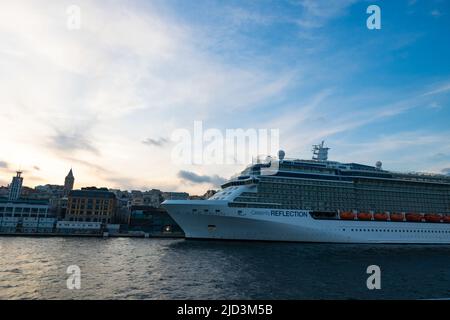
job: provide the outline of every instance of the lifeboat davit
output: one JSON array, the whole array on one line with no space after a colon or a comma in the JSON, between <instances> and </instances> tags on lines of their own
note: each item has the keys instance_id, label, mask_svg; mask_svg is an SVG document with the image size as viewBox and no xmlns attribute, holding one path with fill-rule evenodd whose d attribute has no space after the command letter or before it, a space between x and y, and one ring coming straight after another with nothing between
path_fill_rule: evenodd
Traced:
<instances>
[{"instance_id":1,"label":"lifeboat davit","mask_svg":"<svg viewBox=\"0 0 450 320\"><path fill-rule=\"evenodd\" d=\"M404 221L404 214L402 213L391 213L390 216L390 220L393 221L400 222Z\"/></svg>"},{"instance_id":2,"label":"lifeboat davit","mask_svg":"<svg viewBox=\"0 0 450 320\"><path fill-rule=\"evenodd\" d=\"M421 214L413 213L410 213L406 214L406 219L407 221L416 222L421 222L423 218L423 215Z\"/></svg>"},{"instance_id":3,"label":"lifeboat davit","mask_svg":"<svg viewBox=\"0 0 450 320\"><path fill-rule=\"evenodd\" d=\"M340 215L340 219L347 220L354 220L356 215L352 212L341 212Z\"/></svg>"},{"instance_id":4,"label":"lifeboat davit","mask_svg":"<svg viewBox=\"0 0 450 320\"><path fill-rule=\"evenodd\" d=\"M443 215L442 219L444 223L450 223L450 215Z\"/></svg>"},{"instance_id":5,"label":"lifeboat davit","mask_svg":"<svg viewBox=\"0 0 450 320\"><path fill-rule=\"evenodd\" d=\"M374 215L374 219L380 221L387 221L388 219L388 214L386 213L375 213Z\"/></svg>"},{"instance_id":6,"label":"lifeboat davit","mask_svg":"<svg viewBox=\"0 0 450 320\"><path fill-rule=\"evenodd\" d=\"M425 221L430 222L440 222L442 218L443 217L439 214L425 214L424 219L425 217Z\"/></svg>"},{"instance_id":7,"label":"lifeboat davit","mask_svg":"<svg viewBox=\"0 0 450 320\"><path fill-rule=\"evenodd\" d=\"M372 214L370 213L366 213L362 212L357 214L357 218L360 220L372 220Z\"/></svg>"}]
</instances>

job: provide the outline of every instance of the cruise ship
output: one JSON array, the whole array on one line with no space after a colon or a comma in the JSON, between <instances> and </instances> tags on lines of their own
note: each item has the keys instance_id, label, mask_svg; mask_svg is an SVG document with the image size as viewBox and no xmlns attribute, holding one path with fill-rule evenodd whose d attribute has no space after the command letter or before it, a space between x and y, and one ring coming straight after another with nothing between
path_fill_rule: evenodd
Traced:
<instances>
[{"instance_id":1,"label":"cruise ship","mask_svg":"<svg viewBox=\"0 0 450 320\"><path fill-rule=\"evenodd\" d=\"M352 163L344 163L328 160L328 149L323 143L313 146L313 156L311 160L287 159L284 152L280 151L277 158L273 157L255 161L239 174L223 184L221 190L207 200L170 200L163 202L163 206L184 231L186 238L208 239L346 243L450 244L450 176L421 173L401 173L384 170L380 161L374 166Z\"/></svg>"}]
</instances>

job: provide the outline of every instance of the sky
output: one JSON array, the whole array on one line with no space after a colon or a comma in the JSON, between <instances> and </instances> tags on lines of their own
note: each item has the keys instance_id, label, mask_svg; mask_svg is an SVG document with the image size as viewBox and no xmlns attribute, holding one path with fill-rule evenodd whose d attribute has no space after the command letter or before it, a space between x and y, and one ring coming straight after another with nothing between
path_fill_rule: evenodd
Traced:
<instances>
[{"instance_id":1,"label":"sky","mask_svg":"<svg viewBox=\"0 0 450 320\"><path fill-rule=\"evenodd\" d=\"M292 158L311 158L311 144L325 140L330 149L329 160L373 164L380 159L387 170L450 173L450 1L432 0L359 1L355 0L202 0L102 1L28 0L6 1L0 1L0 166L0 185L7 185L16 170L23 170L24 185L61 184L70 168L74 170L76 188L94 186L127 189L178 191L200 194L218 185L245 167L241 164L180 164L173 161L173 133L180 129L193 130L195 121L202 121L203 128L214 128L222 132L234 128L279 129L279 146ZM367 7L374 4L381 8L381 30L367 29ZM73 6L80 12L75 21Z\"/></svg>"}]
</instances>

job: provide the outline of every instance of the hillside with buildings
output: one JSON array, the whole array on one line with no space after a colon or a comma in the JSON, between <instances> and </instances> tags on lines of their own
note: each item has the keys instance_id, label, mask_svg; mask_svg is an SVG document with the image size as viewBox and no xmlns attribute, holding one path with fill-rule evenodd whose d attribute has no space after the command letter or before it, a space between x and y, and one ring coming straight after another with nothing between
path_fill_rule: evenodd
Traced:
<instances>
[{"instance_id":1,"label":"hillside with buildings","mask_svg":"<svg viewBox=\"0 0 450 320\"><path fill-rule=\"evenodd\" d=\"M172 234L177 235L182 234L182 230L160 205L166 200L206 199L214 195L215 191L210 190L202 196L192 196L184 192L165 192L157 189L143 190L123 190L92 186L74 190L75 176L71 168L62 185L46 184L31 188L23 185L24 178L21 172L17 172L9 185L0 187L0 233L7 234L38 234L85 235L118 234L134 236L168 235Z\"/></svg>"}]
</instances>

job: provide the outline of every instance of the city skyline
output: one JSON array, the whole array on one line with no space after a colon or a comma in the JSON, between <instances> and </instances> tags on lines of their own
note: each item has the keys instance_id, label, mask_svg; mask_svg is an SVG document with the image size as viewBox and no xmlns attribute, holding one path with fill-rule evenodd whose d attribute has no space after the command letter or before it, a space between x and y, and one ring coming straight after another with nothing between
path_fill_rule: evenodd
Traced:
<instances>
[{"instance_id":1,"label":"city skyline","mask_svg":"<svg viewBox=\"0 0 450 320\"><path fill-rule=\"evenodd\" d=\"M8 197L4 196L0 198L8 198L8 201L23 200L29 200L28 198L30 190L37 193L42 192L42 187L55 187L61 189L61 197L67 197L71 191L90 190L106 190L114 192L122 192L131 194L135 192L142 193L160 192L162 194L186 194L186 196L198 197L207 194L211 194L211 192L215 192L217 190L209 189L202 195L190 194L182 191L180 192L174 192L170 190L161 190L153 188L149 186L142 189L120 189L99 185L81 185L77 188L73 188L75 179L71 168L64 180L64 183L59 182L53 183L44 183L40 185L30 186L26 184L26 177L22 177L23 171L16 171L15 174L10 177L10 181L4 185L0 185L0 188L8 188ZM27 189L25 193L22 190ZM25 181L25 184L21 184Z\"/></svg>"},{"instance_id":2,"label":"city skyline","mask_svg":"<svg viewBox=\"0 0 450 320\"><path fill-rule=\"evenodd\" d=\"M330 149L330 160L371 164L381 160L385 169L450 173L450 132L448 128L450 93L450 46L445 33L450 26L449 5L443 1L307 1L200 1L193 3L171 0L98 3L86 1L20 1L0 4L0 56L3 71L0 75L0 132L3 138L0 160L0 185L7 185L16 169L24 172L25 185L62 184L71 166L76 174L75 188L93 185L124 189L157 189L202 194L242 169L243 165L178 165L171 160L171 133L180 128L191 130L195 121L203 121L205 127L224 131L230 128L275 128L280 130L280 147L290 157L311 158L310 146L325 139ZM382 30L368 30L366 8L371 4L381 6ZM71 30L67 25L68 9L72 4L81 10L80 29Z\"/></svg>"}]
</instances>

